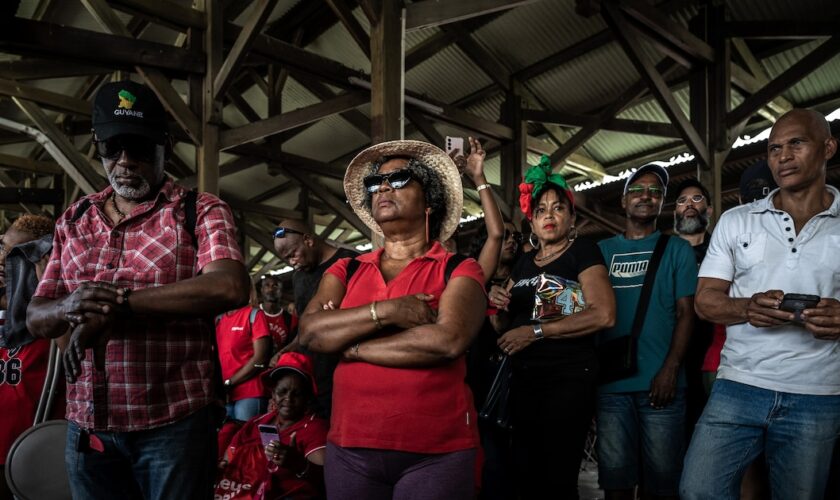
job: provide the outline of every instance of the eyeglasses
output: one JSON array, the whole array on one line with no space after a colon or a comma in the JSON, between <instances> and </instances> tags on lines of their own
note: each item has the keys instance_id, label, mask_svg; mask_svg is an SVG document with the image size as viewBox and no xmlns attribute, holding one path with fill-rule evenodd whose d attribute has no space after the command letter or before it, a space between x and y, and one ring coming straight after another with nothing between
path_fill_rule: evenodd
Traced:
<instances>
[{"instance_id":1,"label":"eyeglasses","mask_svg":"<svg viewBox=\"0 0 840 500\"><path fill-rule=\"evenodd\" d=\"M282 227L277 227L273 233L273 239L281 238L285 238L287 234L296 234L303 235L307 233L296 230L290 228Z\"/></svg>"},{"instance_id":2,"label":"eyeglasses","mask_svg":"<svg viewBox=\"0 0 840 500\"><path fill-rule=\"evenodd\" d=\"M641 195L646 191L651 197L660 198L664 195L664 189L660 187L656 186L651 186L633 185L627 188L627 194L632 195Z\"/></svg>"},{"instance_id":3,"label":"eyeglasses","mask_svg":"<svg viewBox=\"0 0 840 500\"><path fill-rule=\"evenodd\" d=\"M682 196L676 199L676 205L681 206L686 205L689 201L695 204L702 202L706 196L699 194L691 196Z\"/></svg>"},{"instance_id":4,"label":"eyeglasses","mask_svg":"<svg viewBox=\"0 0 840 500\"><path fill-rule=\"evenodd\" d=\"M509 238L513 238L513 239L517 244L521 244L523 240L523 235L521 232L515 231L511 232L510 230L505 229L504 236L504 241L508 240Z\"/></svg>"},{"instance_id":5,"label":"eyeglasses","mask_svg":"<svg viewBox=\"0 0 840 500\"><path fill-rule=\"evenodd\" d=\"M123 151L131 158L139 161L152 162L156 157L159 145L152 140L142 136L132 135L119 135L106 140L96 140L95 144L98 155L103 158L109 160L114 161L119 159Z\"/></svg>"},{"instance_id":6,"label":"eyeglasses","mask_svg":"<svg viewBox=\"0 0 840 500\"><path fill-rule=\"evenodd\" d=\"M400 189L406 186L413 176L410 170L406 169L399 169L386 174L374 174L364 177L363 183L367 192L372 194L378 191L381 185L385 180L394 189Z\"/></svg>"}]
</instances>

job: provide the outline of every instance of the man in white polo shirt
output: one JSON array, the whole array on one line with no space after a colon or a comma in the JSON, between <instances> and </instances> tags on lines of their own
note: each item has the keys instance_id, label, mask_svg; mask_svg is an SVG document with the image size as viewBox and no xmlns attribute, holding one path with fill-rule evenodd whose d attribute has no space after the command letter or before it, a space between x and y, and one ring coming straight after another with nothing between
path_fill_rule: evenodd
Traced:
<instances>
[{"instance_id":1,"label":"man in white polo shirt","mask_svg":"<svg viewBox=\"0 0 840 500\"><path fill-rule=\"evenodd\" d=\"M696 429L685 462L680 492L683 499L737 499L743 471L763 449L766 454L773 499L822 500L836 436L840 430L840 303L835 297L840 296L840 191L826 184L826 161L835 155L837 144L823 115L813 111L796 109L785 114L774 125L768 143L768 164L779 187L763 199L726 211L715 230L700 271L695 303L698 314L707 320L728 325L717 382ZM807 307L801 314L781 309L784 293L810 294L821 297L815 307Z\"/></svg>"}]
</instances>

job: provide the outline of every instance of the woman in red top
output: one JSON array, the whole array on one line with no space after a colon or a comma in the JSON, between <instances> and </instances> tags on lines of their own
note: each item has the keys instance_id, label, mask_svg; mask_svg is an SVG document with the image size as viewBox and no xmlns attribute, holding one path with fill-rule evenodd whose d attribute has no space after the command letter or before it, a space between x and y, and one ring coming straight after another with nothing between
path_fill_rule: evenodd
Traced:
<instances>
[{"instance_id":1,"label":"woman in red top","mask_svg":"<svg viewBox=\"0 0 840 500\"><path fill-rule=\"evenodd\" d=\"M328 270L300 322L300 343L316 352L344 354L334 374L333 404L325 470L328 497L332 500L363 498L471 499L474 488L473 475L477 442L476 413L465 381L464 353L481 326L486 307L482 270L474 260L467 259L447 271L447 264L454 255L446 252L437 240L446 240L458 226L463 202L460 176L452 160L439 148L419 141L392 141L367 148L350 163L345 178L345 191L356 214L375 232L384 236L384 247L355 259L352 277L348 271L349 259L340 260Z\"/></svg>"},{"instance_id":2,"label":"woman in red top","mask_svg":"<svg viewBox=\"0 0 840 500\"><path fill-rule=\"evenodd\" d=\"M266 412L268 404L268 391L259 375L266 367L271 354L271 337L265 314L262 310L250 305L242 308L224 313L216 318L216 335L218 352L227 400L226 409L228 418L243 421Z\"/></svg>"},{"instance_id":3,"label":"woman in red top","mask_svg":"<svg viewBox=\"0 0 840 500\"><path fill-rule=\"evenodd\" d=\"M219 465L219 471L215 487L215 498L246 500L294 499L299 500L323 498L323 471L327 423L313 414L310 409L317 391L312 376L312 363L310 358L302 354L292 352L283 354L279 359L276 367L268 374L268 378L276 383L272 393L272 411L249 420L232 438ZM260 427L272 427L275 431L268 435Z\"/></svg>"}]
</instances>

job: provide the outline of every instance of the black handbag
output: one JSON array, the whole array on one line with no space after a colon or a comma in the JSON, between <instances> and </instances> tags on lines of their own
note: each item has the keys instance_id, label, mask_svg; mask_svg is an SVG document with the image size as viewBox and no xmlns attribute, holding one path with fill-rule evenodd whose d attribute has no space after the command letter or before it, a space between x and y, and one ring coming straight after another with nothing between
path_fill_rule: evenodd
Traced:
<instances>
[{"instance_id":1,"label":"black handbag","mask_svg":"<svg viewBox=\"0 0 840 500\"><path fill-rule=\"evenodd\" d=\"M603 384L630 377L636 374L638 370L638 340L641 333L657 271L670 235L663 235L659 237L647 268L630 335L614 338L599 345L597 349L599 365L599 382Z\"/></svg>"},{"instance_id":2,"label":"black handbag","mask_svg":"<svg viewBox=\"0 0 840 500\"><path fill-rule=\"evenodd\" d=\"M511 416L509 401L511 388L512 370L509 356L503 355L497 371L484 403L479 413L479 418L489 422L503 429L508 430L512 429Z\"/></svg>"}]
</instances>

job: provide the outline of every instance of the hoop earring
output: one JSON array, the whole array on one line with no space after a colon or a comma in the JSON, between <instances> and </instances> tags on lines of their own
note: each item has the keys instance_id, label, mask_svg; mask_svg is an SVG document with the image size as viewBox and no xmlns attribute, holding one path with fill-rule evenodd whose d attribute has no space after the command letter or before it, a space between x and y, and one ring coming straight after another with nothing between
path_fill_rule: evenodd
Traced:
<instances>
[{"instance_id":1,"label":"hoop earring","mask_svg":"<svg viewBox=\"0 0 840 500\"><path fill-rule=\"evenodd\" d=\"M425 210L425 240L427 244L429 243L430 239L430 226L429 222L430 208L427 207Z\"/></svg>"},{"instance_id":2,"label":"hoop earring","mask_svg":"<svg viewBox=\"0 0 840 500\"><path fill-rule=\"evenodd\" d=\"M578 235L578 234L577 230L575 226L571 226L570 230L570 234L567 238L570 243L575 241ZM575 233L572 237L571 233L573 232Z\"/></svg>"},{"instance_id":3,"label":"hoop earring","mask_svg":"<svg viewBox=\"0 0 840 500\"><path fill-rule=\"evenodd\" d=\"M536 244L533 239L533 237L536 235L533 233L532 232L529 236L528 241L534 249L538 249L539 247L539 241L537 240Z\"/></svg>"}]
</instances>

